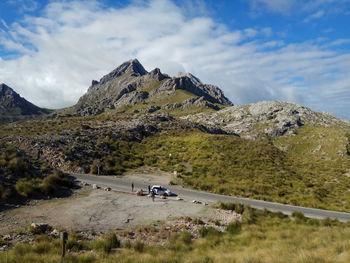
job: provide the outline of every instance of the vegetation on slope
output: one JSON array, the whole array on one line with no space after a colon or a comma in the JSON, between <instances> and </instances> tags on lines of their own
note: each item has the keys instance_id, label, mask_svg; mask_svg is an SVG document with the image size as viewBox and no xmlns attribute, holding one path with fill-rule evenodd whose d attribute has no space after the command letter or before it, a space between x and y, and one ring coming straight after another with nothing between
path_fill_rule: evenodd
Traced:
<instances>
[{"instance_id":1,"label":"vegetation on slope","mask_svg":"<svg viewBox=\"0 0 350 263\"><path fill-rule=\"evenodd\" d=\"M17 151L10 147L2 145L0 145L0 203L10 202L15 203L30 198L39 198L45 196L53 196L61 194L62 187L73 187L73 182L61 172L57 171L53 171L41 164L32 160L22 152Z\"/></svg>"},{"instance_id":2,"label":"vegetation on slope","mask_svg":"<svg viewBox=\"0 0 350 263\"><path fill-rule=\"evenodd\" d=\"M112 128L99 132L95 127L104 126L108 127L108 122L116 120L127 120L128 114L109 115L103 114L97 116L64 118L19 123L3 126L0 132L0 137L11 136L25 136L31 138L43 138L42 142L68 139L59 144L58 150L63 154L64 160L75 167L84 167L85 172L105 174L122 174L127 170L145 165L157 167L169 172L178 171L178 177L171 182L197 189L223 194L254 198L291 204L350 212L350 200L349 196L350 178L349 131L339 127L302 126L295 135L272 138L263 138L259 141L247 140L235 136L206 134L197 130L186 130L175 127L148 137L137 136L133 139L126 133L114 133Z\"/></svg>"},{"instance_id":3,"label":"vegetation on slope","mask_svg":"<svg viewBox=\"0 0 350 263\"><path fill-rule=\"evenodd\" d=\"M176 133L172 134L167 133L147 138L140 144L135 146L135 151L142 154L144 158L144 163L150 166L156 166L168 171L178 170L179 174L178 179L185 185L193 188L217 193L247 197L305 206L348 211L350 210L350 201L348 191L350 187L350 178L346 175L349 164L349 160L347 156L340 157L336 159L314 159L305 154L298 158L291 153L282 151L273 145L262 142L242 139L234 136L224 135L212 135L199 132L188 132L180 134Z\"/></svg>"},{"instance_id":4,"label":"vegetation on slope","mask_svg":"<svg viewBox=\"0 0 350 263\"><path fill-rule=\"evenodd\" d=\"M222 232L203 226L199 230L201 238L194 240L189 232L185 231L172 234L164 246L150 246L143 243L139 240L133 241L127 240L122 242L112 233L92 241L85 240L78 234L71 234L66 247L71 250L65 258L64 262L146 262L223 262L246 263L250 262L263 263L283 262L300 263L313 262L318 263L349 262L350 258L349 248L350 244L350 225L327 219L323 220L307 219L301 214L296 213L291 217L287 217L279 213L255 210L246 207L243 211L243 223L235 221L227 226L226 231ZM47 263L60 261L60 247L59 240L52 237L38 235L35 244L18 244L8 252L0 252L0 263L11 262L33 262L38 263L43 262ZM117 248L117 253L111 253Z\"/></svg>"}]
</instances>

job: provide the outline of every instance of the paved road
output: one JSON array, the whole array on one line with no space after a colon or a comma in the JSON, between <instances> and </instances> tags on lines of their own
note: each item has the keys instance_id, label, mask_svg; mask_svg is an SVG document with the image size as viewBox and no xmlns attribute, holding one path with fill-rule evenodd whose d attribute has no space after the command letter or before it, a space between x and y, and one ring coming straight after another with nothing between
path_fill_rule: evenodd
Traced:
<instances>
[{"instance_id":1,"label":"paved road","mask_svg":"<svg viewBox=\"0 0 350 263\"><path fill-rule=\"evenodd\" d=\"M177 194L186 201L196 200L212 204L219 201L226 202L234 202L249 205L254 208L261 209L266 209L272 211L279 211L285 214L290 215L292 212L297 211L302 212L306 217L313 218L322 219L327 217L339 219L341 221L350 221L350 213L339 212L335 211L310 208L283 204L258 200L228 196L193 190L183 188L179 186L173 186L163 185ZM124 177L110 176L99 176L75 174L73 176L78 180L92 184L96 184L100 186L108 186L117 191L127 192L131 192L131 183L130 179ZM146 190L148 186L146 183L132 179L136 189L142 189Z\"/></svg>"}]
</instances>

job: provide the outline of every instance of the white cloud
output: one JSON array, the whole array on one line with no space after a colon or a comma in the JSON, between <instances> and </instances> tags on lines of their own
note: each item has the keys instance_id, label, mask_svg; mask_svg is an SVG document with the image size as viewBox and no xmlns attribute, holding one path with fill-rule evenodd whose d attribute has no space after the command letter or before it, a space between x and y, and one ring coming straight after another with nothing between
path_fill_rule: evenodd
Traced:
<instances>
[{"instance_id":1,"label":"white cloud","mask_svg":"<svg viewBox=\"0 0 350 263\"><path fill-rule=\"evenodd\" d=\"M341 14L349 15L349 8L350 0L248 0L253 15L255 16L263 14L267 11L273 13L289 16L299 14L305 16L304 22L308 22L312 20L322 18L326 14L335 16Z\"/></svg>"},{"instance_id":2,"label":"white cloud","mask_svg":"<svg viewBox=\"0 0 350 263\"><path fill-rule=\"evenodd\" d=\"M149 3L136 4L120 9L104 8L96 1L51 2L46 8L42 17L28 17L22 23L9 25L9 30L0 35L0 40L8 49L23 53L19 58L8 60L0 59L0 82L7 83L31 101L43 107L54 108L73 105L87 89L93 79L98 79L112 70L126 60L137 57L149 71L157 66L164 72L174 75L179 71L188 71L199 77L202 81L220 86L235 104L254 102L261 100L287 100L308 105L318 110L330 111L344 117L349 113L350 101L343 98L350 98L350 55L332 51L324 40L320 46L317 41L304 43L287 44L279 40L261 40L260 35L273 35L272 29L259 29L229 30L225 25L219 24L209 17L201 17L189 18L182 9L169 1L156 0Z\"/></svg>"},{"instance_id":3,"label":"white cloud","mask_svg":"<svg viewBox=\"0 0 350 263\"><path fill-rule=\"evenodd\" d=\"M37 1L33 0L7 0L6 3L10 5L14 6L21 12L29 12L33 11L37 9L39 4L38 3Z\"/></svg>"},{"instance_id":4,"label":"white cloud","mask_svg":"<svg viewBox=\"0 0 350 263\"><path fill-rule=\"evenodd\" d=\"M250 0L251 4L252 7L254 11L261 11L261 9L266 8L271 11L277 13L288 14L296 4L297 0Z\"/></svg>"},{"instance_id":5,"label":"white cloud","mask_svg":"<svg viewBox=\"0 0 350 263\"><path fill-rule=\"evenodd\" d=\"M310 15L303 20L303 21L307 23L308 22L312 21L313 20L322 18L325 14L325 11L321 10L318 11Z\"/></svg>"}]
</instances>

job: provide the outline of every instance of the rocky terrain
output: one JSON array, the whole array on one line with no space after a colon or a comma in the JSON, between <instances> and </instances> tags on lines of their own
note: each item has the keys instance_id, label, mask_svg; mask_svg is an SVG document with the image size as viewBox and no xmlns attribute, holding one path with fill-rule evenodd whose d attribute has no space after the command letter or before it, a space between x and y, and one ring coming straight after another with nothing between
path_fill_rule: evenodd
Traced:
<instances>
[{"instance_id":1,"label":"rocky terrain","mask_svg":"<svg viewBox=\"0 0 350 263\"><path fill-rule=\"evenodd\" d=\"M58 110L51 114L39 119L17 122L1 125L0 134L0 144L15 149L28 159L40 163L41 167L61 170L66 172L119 175L136 168L156 167L165 171L178 171L178 177L173 183L212 192L304 205L311 204L315 207L323 207L325 200L339 210L350 210L350 202L346 196L348 184L350 189L349 169L350 143L350 123L325 113L314 112L309 108L292 103L275 101L233 106L218 87L202 83L199 79L189 73L179 73L175 78L164 74L158 69L147 72L138 60L133 59L124 63L98 81L93 81L86 94L81 97L77 104L68 109ZM8 167L12 165L8 157L4 158ZM3 176L3 166L0 162L0 176ZM12 94L7 87L6 94Z\"/></svg>"},{"instance_id":2,"label":"rocky terrain","mask_svg":"<svg viewBox=\"0 0 350 263\"><path fill-rule=\"evenodd\" d=\"M13 121L20 120L45 114L49 112L48 110L40 108L29 102L23 98L11 88L5 84L3 82L0 86L0 124Z\"/></svg>"},{"instance_id":3,"label":"rocky terrain","mask_svg":"<svg viewBox=\"0 0 350 263\"><path fill-rule=\"evenodd\" d=\"M350 127L350 121L341 120L327 113L316 112L306 107L294 103L278 101L263 101L258 103L228 107L219 111L211 113L202 113L181 117L182 119L208 126L219 128L229 133L235 133L247 138L253 139L258 137L262 134L271 137L275 137L294 134L301 126L306 125L326 127L334 126L338 126L346 128Z\"/></svg>"},{"instance_id":4,"label":"rocky terrain","mask_svg":"<svg viewBox=\"0 0 350 263\"><path fill-rule=\"evenodd\" d=\"M181 108L196 107L205 107L215 109L220 109L218 105L232 105L219 88L213 85L204 84L197 78L190 74L181 73L177 76L172 78L162 72L157 68L148 73L136 58L124 63L98 81L93 80L86 94L82 96L74 107L75 113L82 116L95 115L111 109L116 109L124 107L134 107L135 110L142 108L144 112L153 112L161 109L170 110ZM179 91L185 93L180 96ZM140 105L137 107L133 106Z\"/></svg>"}]
</instances>

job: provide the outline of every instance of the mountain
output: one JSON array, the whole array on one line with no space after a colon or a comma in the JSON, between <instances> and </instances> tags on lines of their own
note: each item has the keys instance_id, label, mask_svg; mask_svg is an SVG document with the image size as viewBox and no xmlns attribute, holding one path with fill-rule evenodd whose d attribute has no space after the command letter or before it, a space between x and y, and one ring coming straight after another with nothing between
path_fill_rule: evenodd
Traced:
<instances>
[{"instance_id":1,"label":"mountain","mask_svg":"<svg viewBox=\"0 0 350 263\"><path fill-rule=\"evenodd\" d=\"M0 86L0 123L4 123L32 117L44 114L48 112L48 111L37 106L29 102L23 98L11 88L5 84L3 82Z\"/></svg>"},{"instance_id":2,"label":"mountain","mask_svg":"<svg viewBox=\"0 0 350 263\"><path fill-rule=\"evenodd\" d=\"M189 73L179 73L175 78L164 74L157 68L149 72L135 59L124 63L98 81L93 81L86 94L79 99L78 103L62 114L55 114L33 120L2 125L0 131L0 145L8 146L20 151L30 159L40 161L45 166L69 172L101 174L108 175L120 175L135 168L154 167L170 173L176 170L178 175L173 182L188 187L223 194L260 199L298 205L332 209L343 211L350 211L349 189L350 185L350 123L336 118L326 113L316 112L306 107L289 102L273 101L265 101L252 104L233 106L218 87L202 83L198 78ZM2 106L11 104L8 99ZM13 93L7 88L6 94ZM2 98L9 98L9 94Z\"/></svg>"},{"instance_id":3,"label":"mountain","mask_svg":"<svg viewBox=\"0 0 350 263\"><path fill-rule=\"evenodd\" d=\"M210 108L216 110L220 109L221 106L231 106L232 104L224 95L222 91L216 86L204 84L196 77L188 73L181 73L177 76L172 78L162 72L157 68L148 73L137 59L133 59L125 62L110 73L102 77L99 81L93 80L86 94L82 96L74 107L77 114L82 116L99 114L108 110L119 109L148 112L153 112L159 110L164 110L168 111L194 107Z\"/></svg>"},{"instance_id":4,"label":"mountain","mask_svg":"<svg viewBox=\"0 0 350 263\"><path fill-rule=\"evenodd\" d=\"M313 111L306 107L294 103L278 101L263 101L258 103L228 107L219 111L211 113L200 113L193 115L184 116L183 119L203 125L216 127L228 132L236 133L243 137L251 139L257 138L261 135L272 137L277 137L285 135L293 135L301 127L305 125L327 127L336 126L350 128L350 122L339 119L327 113Z\"/></svg>"}]
</instances>

